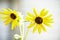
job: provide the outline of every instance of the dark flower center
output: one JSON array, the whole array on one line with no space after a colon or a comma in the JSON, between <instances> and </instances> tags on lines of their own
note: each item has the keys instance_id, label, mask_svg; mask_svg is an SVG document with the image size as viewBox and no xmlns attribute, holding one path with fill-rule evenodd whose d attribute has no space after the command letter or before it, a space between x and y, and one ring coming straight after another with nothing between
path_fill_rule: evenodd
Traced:
<instances>
[{"instance_id":1,"label":"dark flower center","mask_svg":"<svg viewBox=\"0 0 60 40\"><path fill-rule=\"evenodd\" d=\"M10 16L12 19L16 19L16 15L13 13L12 12Z\"/></svg>"},{"instance_id":2,"label":"dark flower center","mask_svg":"<svg viewBox=\"0 0 60 40\"><path fill-rule=\"evenodd\" d=\"M35 21L37 24L41 24L43 21L44 20L40 17L36 17Z\"/></svg>"}]
</instances>

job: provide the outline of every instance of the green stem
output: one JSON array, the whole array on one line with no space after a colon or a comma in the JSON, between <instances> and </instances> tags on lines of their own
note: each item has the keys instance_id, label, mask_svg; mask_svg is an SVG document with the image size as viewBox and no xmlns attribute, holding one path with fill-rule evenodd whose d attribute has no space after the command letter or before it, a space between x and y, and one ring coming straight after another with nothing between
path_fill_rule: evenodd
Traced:
<instances>
[{"instance_id":1,"label":"green stem","mask_svg":"<svg viewBox=\"0 0 60 40\"><path fill-rule=\"evenodd\" d=\"M23 34L22 36L23 32L22 34L23 30L23 27L20 27L20 37L21 35L20 40L23 40Z\"/></svg>"},{"instance_id":2,"label":"green stem","mask_svg":"<svg viewBox=\"0 0 60 40\"><path fill-rule=\"evenodd\" d=\"M24 40L26 40L26 39L28 35L29 29L28 29L24 38Z\"/></svg>"}]
</instances>

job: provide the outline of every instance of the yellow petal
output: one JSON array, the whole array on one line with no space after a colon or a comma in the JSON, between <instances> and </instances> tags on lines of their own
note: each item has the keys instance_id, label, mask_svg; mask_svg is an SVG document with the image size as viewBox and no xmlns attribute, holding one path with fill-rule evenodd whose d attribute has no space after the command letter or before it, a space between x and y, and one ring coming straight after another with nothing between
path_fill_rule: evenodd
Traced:
<instances>
[{"instance_id":1,"label":"yellow petal","mask_svg":"<svg viewBox=\"0 0 60 40\"><path fill-rule=\"evenodd\" d=\"M37 15L38 17L38 14L36 10L36 8L34 8L33 11L36 17Z\"/></svg>"},{"instance_id":2,"label":"yellow petal","mask_svg":"<svg viewBox=\"0 0 60 40\"><path fill-rule=\"evenodd\" d=\"M48 14L48 10L42 9L41 13L40 11L40 16L43 17L47 15Z\"/></svg>"},{"instance_id":3,"label":"yellow petal","mask_svg":"<svg viewBox=\"0 0 60 40\"><path fill-rule=\"evenodd\" d=\"M47 20L46 23L54 23L53 20Z\"/></svg>"},{"instance_id":4,"label":"yellow petal","mask_svg":"<svg viewBox=\"0 0 60 40\"><path fill-rule=\"evenodd\" d=\"M16 10L14 10L13 13L17 15L18 13L17 14Z\"/></svg>"},{"instance_id":5,"label":"yellow petal","mask_svg":"<svg viewBox=\"0 0 60 40\"><path fill-rule=\"evenodd\" d=\"M11 13L6 9L2 8L3 12L3 14L6 14L7 15Z\"/></svg>"},{"instance_id":6,"label":"yellow petal","mask_svg":"<svg viewBox=\"0 0 60 40\"><path fill-rule=\"evenodd\" d=\"M3 14L3 12L0 12L0 14Z\"/></svg>"},{"instance_id":7,"label":"yellow petal","mask_svg":"<svg viewBox=\"0 0 60 40\"><path fill-rule=\"evenodd\" d=\"M11 12L13 11L9 8L7 9Z\"/></svg>"},{"instance_id":8,"label":"yellow petal","mask_svg":"<svg viewBox=\"0 0 60 40\"><path fill-rule=\"evenodd\" d=\"M36 32L37 28L38 30L38 25L34 25L33 33Z\"/></svg>"},{"instance_id":9,"label":"yellow petal","mask_svg":"<svg viewBox=\"0 0 60 40\"><path fill-rule=\"evenodd\" d=\"M39 24L38 29L38 33L41 33L41 29L42 30Z\"/></svg>"},{"instance_id":10,"label":"yellow petal","mask_svg":"<svg viewBox=\"0 0 60 40\"><path fill-rule=\"evenodd\" d=\"M35 24L36 23L29 23L31 24L27 27L29 28L33 27Z\"/></svg>"},{"instance_id":11,"label":"yellow petal","mask_svg":"<svg viewBox=\"0 0 60 40\"><path fill-rule=\"evenodd\" d=\"M51 18L43 18L43 20L53 20L53 18L49 17Z\"/></svg>"},{"instance_id":12,"label":"yellow petal","mask_svg":"<svg viewBox=\"0 0 60 40\"><path fill-rule=\"evenodd\" d=\"M45 9L42 9L40 13L40 15L41 17L44 13Z\"/></svg>"},{"instance_id":13,"label":"yellow petal","mask_svg":"<svg viewBox=\"0 0 60 40\"><path fill-rule=\"evenodd\" d=\"M8 17L1 17L4 22L7 18Z\"/></svg>"},{"instance_id":14,"label":"yellow petal","mask_svg":"<svg viewBox=\"0 0 60 40\"><path fill-rule=\"evenodd\" d=\"M53 23L53 20L51 19L44 19L44 21L42 22L49 23Z\"/></svg>"},{"instance_id":15,"label":"yellow petal","mask_svg":"<svg viewBox=\"0 0 60 40\"><path fill-rule=\"evenodd\" d=\"M26 21L34 22L32 21L34 21L34 17L33 19L30 17L26 16Z\"/></svg>"},{"instance_id":16,"label":"yellow petal","mask_svg":"<svg viewBox=\"0 0 60 40\"><path fill-rule=\"evenodd\" d=\"M49 23L43 23L49 27L51 27L51 24Z\"/></svg>"},{"instance_id":17,"label":"yellow petal","mask_svg":"<svg viewBox=\"0 0 60 40\"><path fill-rule=\"evenodd\" d=\"M3 20L10 18L8 15L5 15L1 14L4 16L0 16Z\"/></svg>"},{"instance_id":18,"label":"yellow petal","mask_svg":"<svg viewBox=\"0 0 60 40\"><path fill-rule=\"evenodd\" d=\"M13 31L16 27L18 22L15 20L12 22L12 26L11 28Z\"/></svg>"},{"instance_id":19,"label":"yellow petal","mask_svg":"<svg viewBox=\"0 0 60 40\"><path fill-rule=\"evenodd\" d=\"M6 9L2 8L3 11L9 11Z\"/></svg>"},{"instance_id":20,"label":"yellow petal","mask_svg":"<svg viewBox=\"0 0 60 40\"><path fill-rule=\"evenodd\" d=\"M27 13L28 15L29 16L33 18L35 18L35 16L29 12Z\"/></svg>"},{"instance_id":21,"label":"yellow petal","mask_svg":"<svg viewBox=\"0 0 60 40\"><path fill-rule=\"evenodd\" d=\"M17 25L19 27L22 25L18 22Z\"/></svg>"},{"instance_id":22,"label":"yellow petal","mask_svg":"<svg viewBox=\"0 0 60 40\"><path fill-rule=\"evenodd\" d=\"M5 25L8 25L12 20L9 18L5 21Z\"/></svg>"},{"instance_id":23,"label":"yellow petal","mask_svg":"<svg viewBox=\"0 0 60 40\"><path fill-rule=\"evenodd\" d=\"M20 21L20 17L18 17L15 19L17 23L18 28L19 27L21 26Z\"/></svg>"},{"instance_id":24,"label":"yellow petal","mask_svg":"<svg viewBox=\"0 0 60 40\"><path fill-rule=\"evenodd\" d=\"M44 31L45 33L46 31L46 29L41 23L40 26Z\"/></svg>"},{"instance_id":25,"label":"yellow petal","mask_svg":"<svg viewBox=\"0 0 60 40\"><path fill-rule=\"evenodd\" d=\"M51 18L52 15L51 14L47 16L48 17L43 18L43 22L46 23L53 23L53 18Z\"/></svg>"},{"instance_id":26,"label":"yellow petal","mask_svg":"<svg viewBox=\"0 0 60 40\"><path fill-rule=\"evenodd\" d=\"M51 14L47 16L46 15L45 19L50 19L52 16L52 14Z\"/></svg>"}]
</instances>

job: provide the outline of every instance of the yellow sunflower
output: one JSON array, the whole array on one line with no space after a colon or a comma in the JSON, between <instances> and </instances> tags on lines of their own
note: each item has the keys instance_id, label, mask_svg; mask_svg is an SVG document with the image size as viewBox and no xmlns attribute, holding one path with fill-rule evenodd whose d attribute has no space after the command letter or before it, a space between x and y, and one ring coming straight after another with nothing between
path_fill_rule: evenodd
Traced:
<instances>
[{"instance_id":1,"label":"yellow sunflower","mask_svg":"<svg viewBox=\"0 0 60 40\"><path fill-rule=\"evenodd\" d=\"M29 12L28 11L28 15L26 17L26 21L31 22L29 26L28 27L29 30L31 27L34 27L33 32L34 33L37 29L39 34L40 32L41 34L42 29L45 33L46 31L46 27L45 29L44 24L48 26L51 26L51 23L53 23L53 18L51 17L52 15L51 14L47 15L48 14L48 10L42 9L40 13L38 14L35 8L33 9L34 15Z\"/></svg>"},{"instance_id":2,"label":"yellow sunflower","mask_svg":"<svg viewBox=\"0 0 60 40\"><path fill-rule=\"evenodd\" d=\"M0 12L4 15L2 15L3 17L2 18L4 21L5 25L9 25L7 24L12 23L11 30L12 28L12 30L16 28L16 26L19 26L20 17L17 11L15 10L12 11L10 8L6 9L3 8L3 12Z\"/></svg>"}]
</instances>

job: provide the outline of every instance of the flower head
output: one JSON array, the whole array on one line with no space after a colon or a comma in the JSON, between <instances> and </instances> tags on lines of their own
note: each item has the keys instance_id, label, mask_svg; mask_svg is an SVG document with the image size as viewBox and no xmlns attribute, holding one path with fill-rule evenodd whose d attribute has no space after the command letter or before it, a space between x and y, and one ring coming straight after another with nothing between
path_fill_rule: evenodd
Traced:
<instances>
[{"instance_id":1,"label":"flower head","mask_svg":"<svg viewBox=\"0 0 60 40\"><path fill-rule=\"evenodd\" d=\"M29 12L28 11L28 15L26 17L26 21L31 22L29 26L28 27L29 30L31 27L34 27L33 31L34 33L37 29L39 33L43 30L46 32L46 27L45 29L44 24L48 26L51 26L51 24L53 21L52 22L53 18L51 16L53 15L49 14L51 15L46 15L48 14L48 10L42 9L40 13L38 14L35 8L33 9L34 15Z\"/></svg>"},{"instance_id":2,"label":"flower head","mask_svg":"<svg viewBox=\"0 0 60 40\"><path fill-rule=\"evenodd\" d=\"M3 9L3 12L1 12L3 15L2 19L6 21L4 22L6 26L7 25L10 23L12 23L11 30L12 28L12 30L16 28L16 26L21 25L19 24L20 18L20 17L17 11L15 10L12 11L9 7L8 9Z\"/></svg>"}]
</instances>

